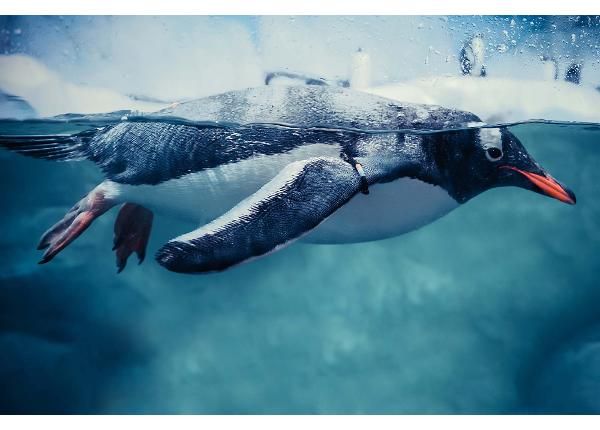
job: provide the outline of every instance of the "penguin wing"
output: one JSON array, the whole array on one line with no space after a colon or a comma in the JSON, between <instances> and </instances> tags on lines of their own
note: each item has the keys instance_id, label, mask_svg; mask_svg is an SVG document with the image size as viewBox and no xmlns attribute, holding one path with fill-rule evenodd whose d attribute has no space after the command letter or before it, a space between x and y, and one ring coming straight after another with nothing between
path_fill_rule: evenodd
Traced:
<instances>
[{"instance_id":1,"label":"penguin wing","mask_svg":"<svg viewBox=\"0 0 600 430\"><path fill-rule=\"evenodd\" d=\"M312 158L307 160L291 163L267 184L217 219L191 232L171 240L158 251L156 258L159 263L171 271L186 273L198 273L220 271L245 261L265 255L289 244L318 225L361 190L361 177L349 163L337 158Z\"/></svg>"}]
</instances>

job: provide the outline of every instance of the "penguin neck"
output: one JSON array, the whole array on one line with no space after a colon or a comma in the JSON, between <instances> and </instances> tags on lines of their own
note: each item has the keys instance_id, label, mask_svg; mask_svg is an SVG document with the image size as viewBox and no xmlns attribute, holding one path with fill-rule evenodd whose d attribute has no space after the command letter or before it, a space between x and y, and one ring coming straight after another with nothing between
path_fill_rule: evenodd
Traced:
<instances>
[{"instance_id":1,"label":"penguin neck","mask_svg":"<svg viewBox=\"0 0 600 430\"><path fill-rule=\"evenodd\" d=\"M469 145L473 138L473 130L465 130L456 132L435 134L424 140L423 145L424 160L420 165L419 179L441 187L461 205L480 192L477 186L476 178L472 176L473 170L468 168L467 161L464 157L465 145Z\"/></svg>"},{"instance_id":2,"label":"penguin neck","mask_svg":"<svg viewBox=\"0 0 600 430\"><path fill-rule=\"evenodd\" d=\"M399 152L385 152L363 157L356 157L356 161L362 164L365 170L369 184L382 183L390 182L403 177L417 179L435 185L439 185L439 173L436 169L432 168L433 164L427 152L420 146Z\"/></svg>"},{"instance_id":3,"label":"penguin neck","mask_svg":"<svg viewBox=\"0 0 600 430\"><path fill-rule=\"evenodd\" d=\"M456 164L461 164L462 142L473 140L472 130L451 133L436 133L429 135L399 135L391 141L387 140L383 144L372 147L365 153L354 157L355 160L363 166L369 184L386 183L402 178L408 178L415 179L428 184L441 187L457 202L462 203L468 199L468 190L463 190L465 183L455 176L462 170Z\"/></svg>"}]
</instances>

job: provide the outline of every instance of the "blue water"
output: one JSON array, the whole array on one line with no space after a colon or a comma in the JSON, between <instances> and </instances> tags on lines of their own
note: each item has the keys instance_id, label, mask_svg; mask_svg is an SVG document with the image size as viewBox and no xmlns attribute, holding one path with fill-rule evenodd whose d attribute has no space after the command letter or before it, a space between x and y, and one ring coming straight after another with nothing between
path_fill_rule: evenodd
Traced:
<instances>
[{"instance_id":1,"label":"blue water","mask_svg":"<svg viewBox=\"0 0 600 430\"><path fill-rule=\"evenodd\" d=\"M588 125L522 124L511 128L536 159L577 193L578 203L574 207L516 188L490 190L435 223L410 234L383 241L351 245L295 245L268 257L219 274L192 277L167 272L151 259L116 276L111 246L114 211L104 216L49 265L38 266L35 245L43 231L102 179L98 171L89 163L51 163L0 151L0 190L4 202L0 220L3 226L0 301L0 348L2 352L0 403L4 411L24 412L349 413L582 412L598 410L598 334L577 343L577 338L598 324L600 227L598 127ZM149 246L149 255L175 234L194 227L158 215ZM589 350L583 367L562 349Z\"/></svg>"},{"instance_id":2,"label":"blue water","mask_svg":"<svg viewBox=\"0 0 600 430\"><path fill-rule=\"evenodd\" d=\"M599 413L600 405L600 124L539 121L507 124L541 165L578 195L574 207L522 189L504 188L489 190L434 223L406 235L382 241L347 245L295 244L269 256L215 275L190 276L167 272L150 257L170 238L197 226L156 215L146 262L137 267L133 261L117 276L112 245L116 209L104 215L48 265L37 265L41 254L35 248L41 234L103 178L91 162L58 163L29 158L0 149L0 412L16 413ZM396 17L31 17L0 17L0 53L26 55L43 63L64 81L167 101L186 99L262 83L263 71L287 68L332 78L345 77L348 57L360 46L374 56L374 79L378 85L416 77L458 73L455 55L464 37L482 31L489 40L489 76L527 79L550 42L562 68L572 60L585 58L583 80L588 86L600 83L597 42L600 35L598 17ZM125 111L106 115L73 115L24 121L0 120L0 134L69 134L127 119L135 121L137 113ZM0 116L30 117L35 111L16 92L0 93ZM56 103L72 96L64 92L49 93ZM46 94L42 83L29 94ZM213 124L228 127L253 125Z\"/></svg>"}]
</instances>

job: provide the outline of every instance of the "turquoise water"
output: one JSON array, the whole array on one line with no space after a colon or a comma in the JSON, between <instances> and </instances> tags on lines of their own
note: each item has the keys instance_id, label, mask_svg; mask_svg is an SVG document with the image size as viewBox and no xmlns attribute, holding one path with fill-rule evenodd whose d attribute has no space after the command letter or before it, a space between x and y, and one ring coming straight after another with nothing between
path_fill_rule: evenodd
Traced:
<instances>
[{"instance_id":1,"label":"turquoise water","mask_svg":"<svg viewBox=\"0 0 600 430\"><path fill-rule=\"evenodd\" d=\"M491 189L426 227L392 239L352 245L295 244L269 256L218 274L187 276L166 271L151 258L164 242L197 226L156 214L146 261L138 267L133 258L124 272L117 275L112 247L116 208L103 216L49 264L39 266L40 252L35 249L40 235L103 178L90 162L57 163L29 158L0 149L0 413L600 413L600 123L543 121L549 119L599 122L600 16L220 16L0 16L0 118L37 118L26 121L0 120L0 135L75 133L161 109L172 103L265 84L267 73L287 72L331 82L367 82L370 89L394 84L400 101L437 104L471 111L489 123L542 117L542 121L507 124L542 167L576 193L575 207L519 188ZM474 58L474 76L461 77L460 50L477 48L475 35L483 36L483 60ZM581 85L563 82L575 65L580 71ZM71 112L106 112L123 110L112 114L51 116ZM211 124L226 127L252 126L236 124ZM477 76L484 64L487 78Z\"/></svg>"},{"instance_id":2,"label":"turquoise water","mask_svg":"<svg viewBox=\"0 0 600 430\"><path fill-rule=\"evenodd\" d=\"M537 161L577 193L577 206L569 206L524 190L509 187L488 191L438 221L415 232L389 240L351 245L294 245L265 258L218 274L191 277L167 272L150 258L141 266L132 265L116 276L111 245L115 210L97 220L91 228L49 265L39 266L35 245L42 232L102 179L91 163L52 163L0 151L0 193L3 197L0 273L0 349L2 353L0 404L4 412L349 413L598 412L598 325L600 228L600 166L599 128L590 125L522 124L510 127ZM157 215L148 254L152 255L164 241L194 226Z\"/></svg>"}]
</instances>

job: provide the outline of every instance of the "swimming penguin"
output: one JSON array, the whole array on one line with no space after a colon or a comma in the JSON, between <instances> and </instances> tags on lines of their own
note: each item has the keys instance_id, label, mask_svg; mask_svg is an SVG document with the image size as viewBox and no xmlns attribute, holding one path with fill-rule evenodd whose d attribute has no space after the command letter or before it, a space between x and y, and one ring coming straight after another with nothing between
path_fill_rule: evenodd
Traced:
<instances>
[{"instance_id":1,"label":"swimming penguin","mask_svg":"<svg viewBox=\"0 0 600 430\"><path fill-rule=\"evenodd\" d=\"M107 177L42 236L38 248L46 250L40 263L49 262L101 215L116 205L122 205L116 220L114 244L119 272L134 251L143 260L152 224L153 211L175 214L201 223L200 228L166 242L155 255L159 263L171 271L189 273L219 271L275 251L302 237L311 242L334 243L368 241L399 235L429 223L486 190L502 186L518 186L574 205L575 195L549 175L532 159L518 139L505 128L468 128L473 125L482 125L474 114L438 106L406 104L361 92L334 87L302 86L264 86L186 102L159 112L158 116L186 118L187 122L135 120L127 121L70 136L0 136L0 145L28 156L60 161L91 160ZM238 127L207 126L206 121L246 124ZM439 132L422 134L417 131L433 130Z\"/></svg>"},{"instance_id":2,"label":"swimming penguin","mask_svg":"<svg viewBox=\"0 0 600 430\"><path fill-rule=\"evenodd\" d=\"M488 74L484 63L485 49L485 43L482 34L476 34L466 41L461 50L459 56L460 67L462 75L474 75L478 74L479 76L484 77Z\"/></svg>"}]
</instances>

